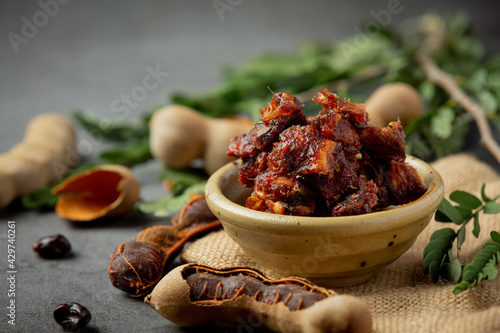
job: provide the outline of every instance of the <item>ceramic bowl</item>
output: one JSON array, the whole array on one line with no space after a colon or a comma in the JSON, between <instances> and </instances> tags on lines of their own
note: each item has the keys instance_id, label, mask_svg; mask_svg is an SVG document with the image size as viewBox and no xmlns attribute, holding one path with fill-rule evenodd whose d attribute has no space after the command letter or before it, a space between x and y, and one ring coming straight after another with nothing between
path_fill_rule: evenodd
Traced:
<instances>
[{"instance_id":1,"label":"ceramic bowl","mask_svg":"<svg viewBox=\"0 0 500 333\"><path fill-rule=\"evenodd\" d=\"M278 276L300 276L325 286L343 286L357 284L368 280L378 271L394 261L412 246L418 236L429 223L443 196L444 190L443 180L436 170L426 163L409 155L406 161L415 168L422 178L428 189L425 194L418 199L405 205L393 206L381 211L362 215L337 217L312 217L281 215L252 210L245 207L245 201L252 191L242 186L238 179L238 163L229 163L218 170L209 178L206 188L206 199L211 210L221 220L224 230L242 249L246 255L262 266L271 270Z\"/></svg>"}]
</instances>

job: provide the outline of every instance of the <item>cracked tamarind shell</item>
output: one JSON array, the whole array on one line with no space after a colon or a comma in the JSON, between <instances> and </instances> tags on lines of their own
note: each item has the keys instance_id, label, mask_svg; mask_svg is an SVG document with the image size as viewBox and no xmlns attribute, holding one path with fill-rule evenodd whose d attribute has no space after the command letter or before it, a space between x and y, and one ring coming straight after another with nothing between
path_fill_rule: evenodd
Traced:
<instances>
[{"instance_id":1,"label":"cracked tamarind shell","mask_svg":"<svg viewBox=\"0 0 500 333\"><path fill-rule=\"evenodd\" d=\"M133 209L134 205L139 199L140 185L136 178L130 169L121 165L102 165L82 172L67 178L52 190L53 193L59 195L55 210L59 217L75 221L91 221L99 218L123 216Z\"/></svg>"}]
</instances>

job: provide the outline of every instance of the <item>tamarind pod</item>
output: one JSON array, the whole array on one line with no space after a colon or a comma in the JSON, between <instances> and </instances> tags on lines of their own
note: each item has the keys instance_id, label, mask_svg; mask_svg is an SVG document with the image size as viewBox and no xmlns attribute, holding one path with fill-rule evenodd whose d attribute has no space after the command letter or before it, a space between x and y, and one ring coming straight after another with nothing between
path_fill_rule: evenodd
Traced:
<instances>
[{"instance_id":1,"label":"tamarind pod","mask_svg":"<svg viewBox=\"0 0 500 333\"><path fill-rule=\"evenodd\" d=\"M161 248L172 256L182 249L183 245L194 237L199 236L204 232L219 228L221 226L220 222L210 210L204 196L200 194L195 194L185 203L179 212L172 219L172 226L168 225L158 225L143 230L136 236L135 241L152 243Z\"/></svg>"},{"instance_id":2,"label":"tamarind pod","mask_svg":"<svg viewBox=\"0 0 500 333\"><path fill-rule=\"evenodd\" d=\"M15 186L15 184L10 175L5 175L7 174L0 173L0 209L1 209L7 206L16 198L17 192Z\"/></svg>"},{"instance_id":3,"label":"tamarind pod","mask_svg":"<svg viewBox=\"0 0 500 333\"><path fill-rule=\"evenodd\" d=\"M7 156L14 156L19 159L24 161L26 163L35 164L38 168L40 173L45 176L49 179L46 181L52 182L56 180L55 174L52 167L52 163L56 160L56 154L55 154L45 146L44 147L43 142L34 143L29 143L23 141L12 148Z\"/></svg>"},{"instance_id":4,"label":"tamarind pod","mask_svg":"<svg viewBox=\"0 0 500 333\"><path fill-rule=\"evenodd\" d=\"M68 172L70 168L74 167L80 163L80 157L76 148L76 136L73 124L67 117L54 113L44 113L33 118L28 124L26 129L24 138L22 142L24 146L29 146L31 151L35 150L39 150L50 153L49 161L51 174L50 182L61 180L64 175Z\"/></svg>"},{"instance_id":5,"label":"tamarind pod","mask_svg":"<svg viewBox=\"0 0 500 333\"><path fill-rule=\"evenodd\" d=\"M156 111L149 122L150 136L150 148L152 155L166 166L173 168L181 168L189 166L194 159L202 158L204 165L204 169L210 175L219 168L234 159L226 154L230 139L240 134L248 132L254 125L252 121L243 117L221 118L214 118L208 117L196 110L186 106L174 104L163 107Z\"/></svg>"},{"instance_id":6,"label":"tamarind pod","mask_svg":"<svg viewBox=\"0 0 500 333\"><path fill-rule=\"evenodd\" d=\"M7 154L0 156L1 173L10 178L15 187L14 188L16 193L15 197L31 193L46 186L50 183L50 174L49 176L50 169L44 167L44 164L34 162L25 158L13 155L14 154Z\"/></svg>"},{"instance_id":7,"label":"tamarind pod","mask_svg":"<svg viewBox=\"0 0 500 333\"><path fill-rule=\"evenodd\" d=\"M16 197L34 192L45 187L64 176L70 168L79 163L80 158L76 150L76 140L73 125L67 117L54 113L44 113L33 117L27 125L23 141L16 145L9 151L0 156L0 178L4 180L0 192L0 210L10 204Z\"/></svg>"},{"instance_id":8,"label":"tamarind pod","mask_svg":"<svg viewBox=\"0 0 500 333\"><path fill-rule=\"evenodd\" d=\"M114 249L110 254L110 263L108 267L108 274L113 286L128 293L131 297L138 297L147 294L164 275L165 266L177 256L187 242L199 237L210 231L221 228L221 223L210 211L203 195L196 195L189 200L172 220L176 221L174 225L158 225L143 230L136 236L135 241L123 243Z\"/></svg>"},{"instance_id":9,"label":"tamarind pod","mask_svg":"<svg viewBox=\"0 0 500 333\"><path fill-rule=\"evenodd\" d=\"M241 134L249 132L254 126L253 122L245 118L219 118L215 119L207 119L207 132L206 145L203 158L205 164L204 167L208 174L212 174L222 166L234 160L234 157L227 156L227 150L231 139Z\"/></svg>"},{"instance_id":10,"label":"tamarind pod","mask_svg":"<svg viewBox=\"0 0 500 333\"><path fill-rule=\"evenodd\" d=\"M192 194L189 199L183 206L179 212L172 219L172 224L180 230L186 231L190 228L196 228L196 224L204 224L208 221L218 221L217 217L211 212L205 199L205 195L201 194Z\"/></svg>"},{"instance_id":11,"label":"tamarind pod","mask_svg":"<svg viewBox=\"0 0 500 333\"><path fill-rule=\"evenodd\" d=\"M138 297L146 295L164 275L164 269L168 263L172 261L179 253L187 242L201 236L208 231L220 228L220 222L218 221L205 225L201 225L196 229L188 233L180 233L171 226L155 226L153 233L160 233L165 236L164 247L145 241L133 241L124 243L115 248L110 254L110 264L108 267L108 274L113 286L129 294L129 296Z\"/></svg>"},{"instance_id":12,"label":"tamarind pod","mask_svg":"<svg viewBox=\"0 0 500 333\"><path fill-rule=\"evenodd\" d=\"M76 142L76 138L72 122L69 118L55 113L43 113L33 118L28 124L26 128L24 141L29 142L51 142L60 145L67 145L74 147Z\"/></svg>"},{"instance_id":13,"label":"tamarind pod","mask_svg":"<svg viewBox=\"0 0 500 333\"><path fill-rule=\"evenodd\" d=\"M381 128L387 126L390 122L400 120L404 127L413 119L422 115L424 111L424 104L420 95L417 89L410 85L402 82L395 82L382 85L375 90L368 98L365 103L367 111L369 115L369 123Z\"/></svg>"},{"instance_id":14,"label":"tamarind pod","mask_svg":"<svg viewBox=\"0 0 500 333\"><path fill-rule=\"evenodd\" d=\"M335 292L319 287L304 279L298 278L284 278L277 280L269 279L256 270L245 268L238 268L219 270L193 264L188 264L175 268L162 279L144 301L163 317L172 322L181 326L197 326L216 321L222 321L234 324L249 322L254 326L264 325L272 330L280 332L372 332L372 319L369 310L360 300L352 296L335 294Z\"/></svg>"},{"instance_id":15,"label":"tamarind pod","mask_svg":"<svg viewBox=\"0 0 500 333\"><path fill-rule=\"evenodd\" d=\"M205 116L191 108L180 105L169 105L155 112L152 117L149 123L150 135L150 146L152 155L158 160L162 161L166 166L174 168L180 168L188 166L194 158L202 157L206 142L206 135L207 129Z\"/></svg>"}]
</instances>

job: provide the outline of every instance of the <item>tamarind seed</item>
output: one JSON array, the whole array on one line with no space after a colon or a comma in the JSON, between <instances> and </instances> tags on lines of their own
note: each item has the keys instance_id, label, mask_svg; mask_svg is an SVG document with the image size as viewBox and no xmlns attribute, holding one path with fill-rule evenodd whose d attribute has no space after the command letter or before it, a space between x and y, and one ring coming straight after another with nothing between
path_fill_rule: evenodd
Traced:
<instances>
[{"instance_id":1,"label":"tamarind seed","mask_svg":"<svg viewBox=\"0 0 500 333\"><path fill-rule=\"evenodd\" d=\"M54 320L67 331L72 332L80 332L91 320L91 315L89 310L84 306L78 303L72 302L68 302L57 306L53 313Z\"/></svg>"},{"instance_id":2,"label":"tamarind seed","mask_svg":"<svg viewBox=\"0 0 500 333\"><path fill-rule=\"evenodd\" d=\"M40 257L51 259L62 258L67 253L71 250L71 246L69 242L63 235L59 234L55 235L43 237L36 241L33 245L33 250L38 253Z\"/></svg>"}]
</instances>

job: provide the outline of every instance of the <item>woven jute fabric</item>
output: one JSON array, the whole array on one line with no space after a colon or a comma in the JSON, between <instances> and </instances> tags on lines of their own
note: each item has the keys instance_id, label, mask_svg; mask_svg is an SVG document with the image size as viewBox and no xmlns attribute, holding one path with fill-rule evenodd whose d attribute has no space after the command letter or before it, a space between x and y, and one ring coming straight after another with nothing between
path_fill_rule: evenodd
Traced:
<instances>
[{"instance_id":1,"label":"woven jute fabric","mask_svg":"<svg viewBox=\"0 0 500 333\"><path fill-rule=\"evenodd\" d=\"M423 250L435 230L452 225L432 221L420 235L413 246L397 260L380 271L371 280L358 285L333 289L338 293L356 296L369 307L374 321L373 332L500 332L500 277L491 281L485 281L470 290L456 295L452 293L453 285L440 282L434 285L422 271ZM493 196L500 194L500 175L491 167L467 154L457 154L439 160L433 163L434 168L440 173L444 180L446 198L454 190L460 189L479 195L482 183L486 183L486 194ZM227 236L223 230L208 235L192 243L180 256L183 261L201 264L219 268L239 266L246 266L255 268L270 276L274 273L262 267L246 256L236 243ZM500 216L482 214L481 219L482 234L476 239L471 232L472 225L467 232L467 237L460 254L461 263L470 262L474 256L490 238L489 230L500 230Z\"/></svg>"}]
</instances>

